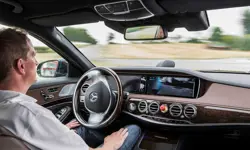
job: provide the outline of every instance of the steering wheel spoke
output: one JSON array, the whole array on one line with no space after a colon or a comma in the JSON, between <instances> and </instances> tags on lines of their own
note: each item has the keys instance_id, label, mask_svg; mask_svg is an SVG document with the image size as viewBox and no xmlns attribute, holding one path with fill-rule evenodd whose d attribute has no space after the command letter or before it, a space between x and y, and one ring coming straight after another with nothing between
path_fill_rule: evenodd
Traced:
<instances>
[{"instance_id":1,"label":"steering wheel spoke","mask_svg":"<svg viewBox=\"0 0 250 150\"><path fill-rule=\"evenodd\" d=\"M91 79L92 82L91 82L90 86L94 84L99 81L99 78L104 75L100 72L102 71L96 70L94 70L92 71L87 74L87 78L90 79Z\"/></svg>"},{"instance_id":2,"label":"steering wheel spoke","mask_svg":"<svg viewBox=\"0 0 250 150\"><path fill-rule=\"evenodd\" d=\"M100 124L103 120L105 116L105 114L101 113L90 113L88 120L88 123L93 124Z\"/></svg>"},{"instance_id":3,"label":"steering wheel spoke","mask_svg":"<svg viewBox=\"0 0 250 150\"><path fill-rule=\"evenodd\" d=\"M106 75L101 74L103 73L98 70L94 70L96 71L91 72L91 75L87 77L90 77L92 81L89 87L90 87L100 81L103 82L106 87L110 90L110 88L106 77L104 76Z\"/></svg>"}]
</instances>

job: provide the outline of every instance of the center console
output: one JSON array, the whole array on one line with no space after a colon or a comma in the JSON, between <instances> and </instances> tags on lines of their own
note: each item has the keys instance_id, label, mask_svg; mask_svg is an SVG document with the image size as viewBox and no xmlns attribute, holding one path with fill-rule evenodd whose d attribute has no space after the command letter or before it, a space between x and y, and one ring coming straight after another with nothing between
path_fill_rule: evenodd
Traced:
<instances>
[{"instance_id":1,"label":"center console","mask_svg":"<svg viewBox=\"0 0 250 150\"><path fill-rule=\"evenodd\" d=\"M170 75L142 75L139 77L139 82L135 82L137 86L133 86L134 90L129 90L130 95L125 103L124 108L124 112L137 118L141 120L147 121L152 123L164 125L189 125L194 123L198 112L198 108L195 104L189 103L184 103L176 102L169 100L162 100L159 98L169 97L170 99L173 97L180 98L184 98L195 101L199 96L200 83L200 79L194 76L190 76Z\"/></svg>"},{"instance_id":2,"label":"center console","mask_svg":"<svg viewBox=\"0 0 250 150\"><path fill-rule=\"evenodd\" d=\"M160 101L145 99L130 98L126 103L124 110L124 112L140 119L158 124L165 125L171 125L169 124L176 125L187 125L192 124L197 115L198 111L197 107L195 105L191 104L184 104L172 102L168 102Z\"/></svg>"}]
</instances>

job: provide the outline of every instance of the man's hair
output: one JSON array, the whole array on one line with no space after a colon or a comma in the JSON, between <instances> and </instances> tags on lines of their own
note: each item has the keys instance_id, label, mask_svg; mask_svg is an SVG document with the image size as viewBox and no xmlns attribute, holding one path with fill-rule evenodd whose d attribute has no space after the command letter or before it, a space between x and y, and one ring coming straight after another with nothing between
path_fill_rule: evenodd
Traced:
<instances>
[{"instance_id":1,"label":"man's hair","mask_svg":"<svg viewBox=\"0 0 250 150\"><path fill-rule=\"evenodd\" d=\"M27 58L27 54L29 50L29 48L28 44L29 38L27 37L27 33L19 29L13 28L9 28L5 29L5 28L0 30L0 83L5 80L8 76L12 68L15 68L17 63L17 60L21 58L25 59Z\"/></svg>"}]
</instances>

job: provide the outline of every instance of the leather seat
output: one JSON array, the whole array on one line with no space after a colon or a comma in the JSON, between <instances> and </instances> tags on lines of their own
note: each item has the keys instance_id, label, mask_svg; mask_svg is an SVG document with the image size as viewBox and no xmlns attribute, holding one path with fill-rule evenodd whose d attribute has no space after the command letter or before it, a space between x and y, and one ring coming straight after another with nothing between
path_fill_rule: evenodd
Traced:
<instances>
[{"instance_id":1,"label":"leather seat","mask_svg":"<svg viewBox=\"0 0 250 150\"><path fill-rule=\"evenodd\" d=\"M0 149L3 150L31 150L24 144L25 142L23 140L19 138L14 135L8 130L5 128L1 126L0 127Z\"/></svg>"}]
</instances>

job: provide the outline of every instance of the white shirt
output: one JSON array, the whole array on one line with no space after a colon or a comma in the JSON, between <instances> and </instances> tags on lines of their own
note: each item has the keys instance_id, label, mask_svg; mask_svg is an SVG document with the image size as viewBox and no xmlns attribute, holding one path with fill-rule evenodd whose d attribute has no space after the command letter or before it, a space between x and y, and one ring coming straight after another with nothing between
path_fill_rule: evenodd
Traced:
<instances>
[{"instance_id":1,"label":"white shirt","mask_svg":"<svg viewBox=\"0 0 250 150\"><path fill-rule=\"evenodd\" d=\"M0 125L6 128L10 131L15 135L19 137L28 143L27 145L30 149L55 150L88 150L89 148L82 138L59 121L54 115L51 111L37 104L35 99L29 96L19 93L11 91L6 91L0 90Z\"/></svg>"}]
</instances>

